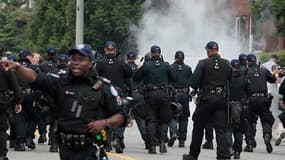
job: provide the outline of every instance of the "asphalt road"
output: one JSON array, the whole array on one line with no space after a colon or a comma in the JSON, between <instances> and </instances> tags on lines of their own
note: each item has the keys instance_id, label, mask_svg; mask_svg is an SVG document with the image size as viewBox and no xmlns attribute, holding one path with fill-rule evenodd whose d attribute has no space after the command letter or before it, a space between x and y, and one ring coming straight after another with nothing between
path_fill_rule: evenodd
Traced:
<instances>
[{"instance_id":1,"label":"asphalt road","mask_svg":"<svg viewBox=\"0 0 285 160\"><path fill-rule=\"evenodd\" d=\"M189 127L189 131L188 137L185 148L178 148L178 142L176 142L172 148L168 148L168 154L163 154L151 155L147 154L147 150L144 149L144 144L139 135L135 124L131 127L126 129L125 139L126 147L123 154L117 154L113 152L109 153L109 159L112 160L182 160L182 154L189 151L189 146L191 138L192 122L190 120ZM241 160L283 160L285 157L285 145L275 146L273 153L269 154L266 151L265 146L263 142L262 135L262 130L259 123L257 130L258 130L256 138L257 140L257 148L255 148L253 153L241 153ZM36 150L28 150L24 152L16 152L12 150L14 149L9 149L8 156L10 160L58 160L59 158L58 153L52 153L48 152L49 147L46 143L44 144L37 144ZM216 150L202 150L199 160L212 160L216 158ZM274 144L274 140L272 140L272 144ZM35 140L36 143L38 136Z\"/></svg>"}]
</instances>

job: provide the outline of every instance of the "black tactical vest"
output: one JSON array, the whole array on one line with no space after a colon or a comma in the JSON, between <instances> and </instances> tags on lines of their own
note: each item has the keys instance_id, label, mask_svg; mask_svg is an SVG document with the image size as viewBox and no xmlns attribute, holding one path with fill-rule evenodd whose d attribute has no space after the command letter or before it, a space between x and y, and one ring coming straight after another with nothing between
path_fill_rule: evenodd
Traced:
<instances>
[{"instance_id":1,"label":"black tactical vest","mask_svg":"<svg viewBox=\"0 0 285 160\"><path fill-rule=\"evenodd\" d=\"M58 64L51 61L47 61L43 62L41 65L40 63L40 68L42 72L46 73L50 73L57 74L59 71Z\"/></svg>"},{"instance_id":2,"label":"black tactical vest","mask_svg":"<svg viewBox=\"0 0 285 160\"><path fill-rule=\"evenodd\" d=\"M57 107L59 107L57 112L59 128L60 131L68 133L81 134L88 134L87 124L91 121L97 119L102 119L104 116L103 108L104 108L103 104L104 98L102 90L96 90L92 88L92 84L86 82L86 80L81 80L83 81L77 80L76 81L70 80L62 79L62 86L57 97Z\"/></svg>"},{"instance_id":3,"label":"black tactical vest","mask_svg":"<svg viewBox=\"0 0 285 160\"><path fill-rule=\"evenodd\" d=\"M183 63L184 62L175 62L177 63L173 63L171 66L175 72L176 73L175 78L175 80L173 84L172 85L177 88L185 88L189 87L190 83L190 79L192 74L191 68Z\"/></svg>"},{"instance_id":4,"label":"black tactical vest","mask_svg":"<svg viewBox=\"0 0 285 160\"><path fill-rule=\"evenodd\" d=\"M260 66L255 66L248 68L247 75L247 76L251 82L250 87L252 91L252 93L267 93L267 85L266 70L263 68L258 67Z\"/></svg>"},{"instance_id":5,"label":"black tactical vest","mask_svg":"<svg viewBox=\"0 0 285 160\"><path fill-rule=\"evenodd\" d=\"M222 58L216 57L214 58L209 58L202 60L203 66L202 76L200 86L199 88L206 92L215 88L216 87L225 87L227 84L228 79L229 81L231 70L231 68L228 61Z\"/></svg>"}]
</instances>

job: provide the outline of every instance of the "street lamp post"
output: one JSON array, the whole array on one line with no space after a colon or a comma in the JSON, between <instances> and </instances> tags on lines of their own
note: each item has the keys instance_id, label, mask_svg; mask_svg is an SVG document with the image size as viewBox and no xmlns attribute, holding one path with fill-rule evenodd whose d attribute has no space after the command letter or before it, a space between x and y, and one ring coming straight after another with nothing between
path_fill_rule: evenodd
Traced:
<instances>
[{"instance_id":1,"label":"street lamp post","mask_svg":"<svg viewBox=\"0 0 285 160\"><path fill-rule=\"evenodd\" d=\"M84 0L76 0L76 38L75 43L76 45L84 43L83 42L83 37L84 21Z\"/></svg>"}]
</instances>

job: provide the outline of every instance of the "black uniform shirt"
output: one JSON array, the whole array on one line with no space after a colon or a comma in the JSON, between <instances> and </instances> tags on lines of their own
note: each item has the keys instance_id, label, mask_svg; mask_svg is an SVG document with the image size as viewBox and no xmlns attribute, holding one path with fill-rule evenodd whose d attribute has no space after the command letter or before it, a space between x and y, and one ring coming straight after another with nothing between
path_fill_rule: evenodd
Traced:
<instances>
[{"instance_id":1,"label":"black uniform shirt","mask_svg":"<svg viewBox=\"0 0 285 160\"><path fill-rule=\"evenodd\" d=\"M175 81L171 84L176 88L186 88L190 86L190 79L192 75L192 72L191 67L183 63L185 62L182 61L178 61L174 62L171 66L175 72Z\"/></svg>"},{"instance_id":2,"label":"black uniform shirt","mask_svg":"<svg viewBox=\"0 0 285 160\"><path fill-rule=\"evenodd\" d=\"M270 72L270 71L265 68L263 68L259 67L256 63L251 63L253 64L249 64L247 73L247 77L249 78L251 86L250 84L250 86L253 93L262 93L267 94L268 89L267 88L267 82L272 83L274 83L276 80L275 76L273 76Z\"/></svg>"},{"instance_id":3,"label":"black uniform shirt","mask_svg":"<svg viewBox=\"0 0 285 160\"><path fill-rule=\"evenodd\" d=\"M114 86L119 87L122 89L126 88L125 87L125 80L131 78L132 74L132 71L127 64L117 58L116 55L112 54L107 54L106 57L100 60L99 61L96 65L96 70L99 76L105 77L110 80Z\"/></svg>"},{"instance_id":4,"label":"black uniform shirt","mask_svg":"<svg viewBox=\"0 0 285 160\"><path fill-rule=\"evenodd\" d=\"M90 121L98 119L103 119L112 115L123 111L121 106L118 103L116 96L116 90L112 87L104 83L98 90L93 88L100 85L99 81L94 78L90 76L82 77L75 77L70 74L66 74L66 77L62 78L57 78L43 74L39 74L36 80L32 83L32 87L44 91L49 94L53 98L56 108L57 115L58 119L58 126L59 130L67 133L82 134L86 134L88 130L87 129L87 125Z\"/></svg>"},{"instance_id":5,"label":"black uniform shirt","mask_svg":"<svg viewBox=\"0 0 285 160\"><path fill-rule=\"evenodd\" d=\"M145 62L143 66L135 73L134 79L135 81L139 81L143 80L143 83L146 84L150 84L158 86L168 85L171 82L173 82L175 77L174 76L173 71L170 66L167 62L162 61L160 57L154 57L150 60L146 62Z\"/></svg>"},{"instance_id":6,"label":"black uniform shirt","mask_svg":"<svg viewBox=\"0 0 285 160\"><path fill-rule=\"evenodd\" d=\"M246 100L246 97L250 95L251 94L250 87L250 81L245 77L241 71L234 71L233 70L232 75L230 82L230 101L237 101Z\"/></svg>"},{"instance_id":7,"label":"black uniform shirt","mask_svg":"<svg viewBox=\"0 0 285 160\"><path fill-rule=\"evenodd\" d=\"M215 87L219 87L226 86L226 82L230 79L231 71L231 67L228 61L222 58L221 58L219 54L214 54L216 55L212 55L205 59L199 61L199 62L192 76L190 81L190 85L193 89L197 90L198 88L204 91L208 91L215 88ZM217 69L215 69L215 66L218 66Z\"/></svg>"}]
</instances>

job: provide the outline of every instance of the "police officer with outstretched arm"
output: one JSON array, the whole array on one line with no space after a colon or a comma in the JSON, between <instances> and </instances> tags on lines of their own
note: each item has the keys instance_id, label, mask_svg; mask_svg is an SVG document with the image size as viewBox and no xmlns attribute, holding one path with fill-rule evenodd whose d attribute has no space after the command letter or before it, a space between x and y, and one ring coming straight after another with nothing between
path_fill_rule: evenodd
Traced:
<instances>
[{"instance_id":1,"label":"police officer with outstretched arm","mask_svg":"<svg viewBox=\"0 0 285 160\"><path fill-rule=\"evenodd\" d=\"M117 93L115 89L104 79L92 74L93 58L91 49L85 45L81 44L70 50L69 54L71 57L69 72L66 76L57 78L44 74L36 72L11 61L2 61L1 64L7 70L15 70L18 76L30 82L33 88L43 90L52 96L56 105L55 109L57 113L58 123L59 149L60 157L63 160L86 160L97 159L97 148L94 144L96 141L96 135L102 131L106 127L114 128L119 126L124 123L125 117L122 108L116 100Z\"/></svg>"},{"instance_id":2,"label":"police officer with outstretched arm","mask_svg":"<svg viewBox=\"0 0 285 160\"><path fill-rule=\"evenodd\" d=\"M228 156L226 144L227 143L225 138L226 134L226 119L227 97L227 84L230 78L231 72L231 67L229 63L226 59L221 58L218 52L219 48L217 42L211 41L206 44L206 49L208 57L202 60L200 60L191 78L190 85L193 89L198 90L198 96L199 98L197 106L192 118L193 122L192 141L190 146L190 150L189 154L183 154L183 160L197 160L200 153L203 136L203 131L205 127L208 122L213 121L216 135L217 147L217 159L222 160L228 159Z\"/></svg>"}]
</instances>

